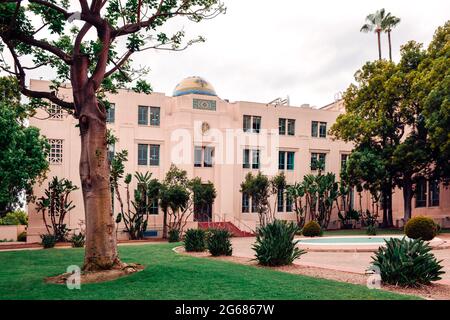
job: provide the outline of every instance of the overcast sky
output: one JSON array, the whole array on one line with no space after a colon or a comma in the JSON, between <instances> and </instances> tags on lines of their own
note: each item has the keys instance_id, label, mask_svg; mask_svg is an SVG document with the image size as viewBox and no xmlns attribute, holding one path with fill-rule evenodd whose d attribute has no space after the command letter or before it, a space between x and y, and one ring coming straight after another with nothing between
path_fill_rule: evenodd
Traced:
<instances>
[{"instance_id":1,"label":"overcast sky","mask_svg":"<svg viewBox=\"0 0 450 320\"><path fill-rule=\"evenodd\" d=\"M403 19L392 35L394 60L398 60L400 46L411 39L428 45L436 28L450 18L450 0L371 0L319 0L311 1L289 0L225 0L227 13L214 19L196 24L187 20L177 20L167 28L173 30L183 27L187 35L193 38L201 34L208 40L181 52L160 51L156 52L145 51L134 57L134 63L149 66L151 71L148 77L155 91L171 95L174 87L184 77L195 75L201 76L213 84L220 98L236 101L268 102L278 97L290 96L291 105L298 106L305 103L320 107L333 101L337 93L343 91L353 81L353 74L368 60L375 60L378 56L376 35L358 32L368 14L382 8ZM382 51L383 57L388 58L387 36L383 34L382 39L383 46ZM45 79L51 74L37 71L32 77Z\"/></svg>"},{"instance_id":2,"label":"overcast sky","mask_svg":"<svg viewBox=\"0 0 450 320\"><path fill-rule=\"evenodd\" d=\"M330 0L301 1L297 0L225 0L227 13L209 21L204 21L199 24L184 22L184 30L191 35L203 34L207 39L206 43L198 44L183 52L166 52L148 53L136 60L148 64L152 71L149 77L155 90L170 95L177 82L185 76L199 75L211 82L220 97L236 101L243 100L247 101L268 102L280 96L290 95L291 105L300 105L304 103L321 106L333 101L335 94L345 89L353 79L354 72L368 60L377 59L377 36L358 32L368 14L382 8L403 19L392 35L394 60L399 60L399 46L412 39L428 44L436 28L450 18L450 0L431 0L427 1L407 0L384 1ZM387 35L382 35L382 56L388 58Z\"/></svg>"}]
</instances>

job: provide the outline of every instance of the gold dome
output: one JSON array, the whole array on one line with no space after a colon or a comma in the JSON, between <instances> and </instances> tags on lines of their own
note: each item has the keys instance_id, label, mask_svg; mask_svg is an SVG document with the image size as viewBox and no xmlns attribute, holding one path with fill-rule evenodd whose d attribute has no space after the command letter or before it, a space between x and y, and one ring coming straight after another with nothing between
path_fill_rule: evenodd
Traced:
<instances>
[{"instance_id":1,"label":"gold dome","mask_svg":"<svg viewBox=\"0 0 450 320\"><path fill-rule=\"evenodd\" d=\"M180 82L176 86L173 92L173 97L180 96L190 94L197 94L213 96L217 96L214 88L209 82L202 78L197 76L194 76L185 78Z\"/></svg>"}]
</instances>

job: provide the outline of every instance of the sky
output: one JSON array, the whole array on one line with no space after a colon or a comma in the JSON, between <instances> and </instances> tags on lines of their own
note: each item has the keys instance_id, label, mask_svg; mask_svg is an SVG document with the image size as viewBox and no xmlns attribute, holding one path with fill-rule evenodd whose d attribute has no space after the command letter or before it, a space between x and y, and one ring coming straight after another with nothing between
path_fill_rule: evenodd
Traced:
<instances>
[{"instance_id":1,"label":"sky","mask_svg":"<svg viewBox=\"0 0 450 320\"><path fill-rule=\"evenodd\" d=\"M371 0L318 0L312 1L290 0L224 0L227 8L226 14L197 24L185 19L179 19L165 27L169 32L183 28L188 38L203 35L207 42L196 44L182 52L160 51L146 51L134 56L134 65L144 65L152 69L147 77L155 91L171 95L176 84L185 77L195 75L203 77L214 86L219 97L233 101L252 101L266 103L276 98L289 96L291 105L298 106L305 103L320 107L332 102L339 93L345 90L352 81L354 73L368 60L375 60L378 56L376 34L359 32L368 14L382 8L401 18L401 24L392 32L393 58L398 62L400 46L411 39L428 45L436 28L450 18L450 1L446 0ZM388 59L387 35L382 34L382 56ZM48 72L30 74L34 78L47 78Z\"/></svg>"}]
</instances>

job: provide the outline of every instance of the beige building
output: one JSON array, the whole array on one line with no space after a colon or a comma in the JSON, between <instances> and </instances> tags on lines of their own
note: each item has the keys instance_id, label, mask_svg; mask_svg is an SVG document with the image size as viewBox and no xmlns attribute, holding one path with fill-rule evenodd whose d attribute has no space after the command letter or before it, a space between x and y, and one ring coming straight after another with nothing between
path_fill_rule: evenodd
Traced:
<instances>
[{"instance_id":1,"label":"beige building","mask_svg":"<svg viewBox=\"0 0 450 320\"><path fill-rule=\"evenodd\" d=\"M325 171L334 172L338 177L341 168L352 148L351 144L332 140L326 132L345 109L340 101L319 109L304 105L300 107L290 106L288 100L278 99L269 104L243 101L233 102L219 98L211 84L198 77L190 77L180 81L171 97L162 93L142 94L120 89L118 94L108 96L109 101L115 106L108 111L108 125L119 141L109 149L111 153L127 149L129 154L125 173L152 172L152 178L163 179L172 162L186 171L190 177L198 176L204 181L212 181L217 189L217 197L209 212L190 216L189 225L195 227L199 221L227 221L244 231L249 231L257 225L258 215L252 211L250 199L246 199L240 192L240 185L247 173L260 170L269 175L277 174L281 170L285 172L288 184L302 180L303 175L316 172L311 169L312 158L325 160ZM49 178L55 176L68 178L80 187L79 169L80 141L77 120L55 105L48 110L41 110L30 120L30 124L39 128L51 145ZM450 226L450 192L442 186L436 186L425 181L420 199L413 200L414 214L423 213L430 214L442 223ZM36 211L34 205L29 204L28 242L39 241L39 235L46 231L41 216ZM84 215L81 189L72 193L72 199L76 207L66 220L70 228L77 228ZM160 236L162 227L162 213L156 205L148 223L148 236ZM280 198L277 204L277 218L287 220L296 220L289 201ZM396 190L394 203L395 221L403 216L401 192ZM36 90L48 90L49 81L31 80L31 89ZM34 192L39 198L47 185L46 181L41 185L35 185ZM69 101L72 97L70 87L61 89L60 93ZM335 214L330 224L330 228L340 227ZM364 206L370 203L366 198Z\"/></svg>"}]
</instances>

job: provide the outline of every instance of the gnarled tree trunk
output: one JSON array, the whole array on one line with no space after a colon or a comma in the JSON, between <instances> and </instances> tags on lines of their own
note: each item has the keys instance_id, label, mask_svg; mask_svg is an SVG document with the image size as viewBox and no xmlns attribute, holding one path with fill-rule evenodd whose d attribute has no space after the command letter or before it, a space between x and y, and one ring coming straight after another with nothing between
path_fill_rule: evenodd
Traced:
<instances>
[{"instance_id":1,"label":"gnarled tree trunk","mask_svg":"<svg viewBox=\"0 0 450 320\"><path fill-rule=\"evenodd\" d=\"M122 267L118 254L115 233L115 225L111 205L111 195L109 177L109 166L107 160L105 108L98 103L93 90L79 99L83 103L79 117L79 121L81 141L80 174L85 212L86 226L86 239L85 258L83 270L90 271L118 268Z\"/></svg>"}]
</instances>

